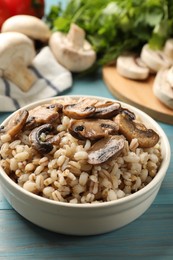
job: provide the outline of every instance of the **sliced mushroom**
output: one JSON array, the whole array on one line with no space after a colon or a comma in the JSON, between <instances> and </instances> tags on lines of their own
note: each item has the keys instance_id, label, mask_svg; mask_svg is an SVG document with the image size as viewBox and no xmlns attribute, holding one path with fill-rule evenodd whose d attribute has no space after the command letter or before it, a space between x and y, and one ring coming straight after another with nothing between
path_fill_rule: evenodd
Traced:
<instances>
[{"instance_id":1,"label":"sliced mushroom","mask_svg":"<svg viewBox=\"0 0 173 260\"><path fill-rule=\"evenodd\" d=\"M46 42L49 40L51 33L50 29L49 28L46 23L42 22L44 21L34 16L28 15L16 15L7 19L3 24L1 30L1 32L19 32L23 34L24 34L32 39L37 40L44 42Z\"/></svg>"},{"instance_id":2,"label":"sliced mushroom","mask_svg":"<svg viewBox=\"0 0 173 260\"><path fill-rule=\"evenodd\" d=\"M33 129L33 128L38 126L42 124L50 123L54 123L59 124L63 107L61 104L57 103L53 104L47 104L39 106L29 111L29 114L28 119L26 123L25 128L29 129Z\"/></svg>"},{"instance_id":3,"label":"sliced mushroom","mask_svg":"<svg viewBox=\"0 0 173 260\"><path fill-rule=\"evenodd\" d=\"M173 38L171 38L167 40L164 47L164 52L167 57L173 61Z\"/></svg>"},{"instance_id":4,"label":"sliced mushroom","mask_svg":"<svg viewBox=\"0 0 173 260\"><path fill-rule=\"evenodd\" d=\"M91 148L88 152L88 163L94 165L100 164L106 162L106 161L114 156L114 158L115 158L120 155L123 150L125 141L123 137L114 135L116 136L108 136L96 142Z\"/></svg>"},{"instance_id":5,"label":"sliced mushroom","mask_svg":"<svg viewBox=\"0 0 173 260\"><path fill-rule=\"evenodd\" d=\"M155 131L151 129L147 129L142 123L137 123L129 118L130 117L125 114L120 114L115 117L115 121L119 126L119 133L124 135L129 142L131 142L131 140L135 138L138 140L139 146L139 147L144 148L150 148L156 145L159 140L159 136Z\"/></svg>"},{"instance_id":6,"label":"sliced mushroom","mask_svg":"<svg viewBox=\"0 0 173 260\"><path fill-rule=\"evenodd\" d=\"M68 69L73 72L80 72L85 70L89 68L93 65L96 60L96 53L93 49L89 42L85 40L85 33L83 29L74 24L72 24L69 32L67 35L60 32L54 32L50 38L49 43L49 45L56 58L59 63Z\"/></svg>"},{"instance_id":7,"label":"sliced mushroom","mask_svg":"<svg viewBox=\"0 0 173 260\"><path fill-rule=\"evenodd\" d=\"M38 127L31 131L30 135L29 136L29 140L33 148L37 150L38 152L42 154L46 154L52 151L53 147L53 144L58 144L60 141L60 137L57 135L50 138L47 138L47 135L51 133L53 130L53 128L51 124L45 124Z\"/></svg>"},{"instance_id":8,"label":"sliced mushroom","mask_svg":"<svg viewBox=\"0 0 173 260\"><path fill-rule=\"evenodd\" d=\"M28 115L29 114L27 110L21 110L15 114L5 126L1 126L0 131L0 133L6 133L10 135L11 137L12 138L18 134L23 128L26 122Z\"/></svg>"},{"instance_id":9,"label":"sliced mushroom","mask_svg":"<svg viewBox=\"0 0 173 260\"><path fill-rule=\"evenodd\" d=\"M37 79L35 75L28 68L28 66L32 63L33 59L36 55L33 43L28 37L23 34L15 32L10 32L6 33L1 33L0 36L0 76L6 78L11 81L23 91L27 92L36 81Z\"/></svg>"},{"instance_id":10,"label":"sliced mushroom","mask_svg":"<svg viewBox=\"0 0 173 260\"><path fill-rule=\"evenodd\" d=\"M65 105L63 108L63 113L66 115L71 118L77 119L81 119L89 117L91 117L94 113L96 109L94 105L97 101L98 100L85 98L79 101L76 101L76 103Z\"/></svg>"},{"instance_id":11,"label":"sliced mushroom","mask_svg":"<svg viewBox=\"0 0 173 260\"><path fill-rule=\"evenodd\" d=\"M155 78L153 85L153 92L156 97L165 105L170 108L173 109L173 72L173 68L168 69L163 69L158 72Z\"/></svg>"},{"instance_id":12,"label":"sliced mushroom","mask_svg":"<svg viewBox=\"0 0 173 260\"><path fill-rule=\"evenodd\" d=\"M123 114L124 114L131 120L135 120L136 117L134 113L128 109L126 108L122 108L120 113Z\"/></svg>"},{"instance_id":13,"label":"sliced mushroom","mask_svg":"<svg viewBox=\"0 0 173 260\"><path fill-rule=\"evenodd\" d=\"M69 131L74 137L78 139L82 139L97 140L102 138L108 135L112 135L117 134L118 130L118 125L114 122L111 120L106 120L102 119L94 120L86 119L84 120L73 120L70 122Z\"/></svg>"},{"instance_id":14,"label":"sliced mushroom","mask_svg":"<svg viewBox=\"0 0 173 260\"><path fill-rule=\"evenodd\" d=\"M171 66L173 62L165 55L164 51L160 50L153 50L150 48L148 44L146 44L142 49L141 54L141 58L144 63L154 72L158 72L159 70L163 68L167 68Z\"/></svg>"},{"instance_id":15,"label":"sliced mushroom","mask_svg":"<svg viewBox=\"0 0 173 260\"><path fill-rule=\"evenodd\" d=\"M108 101L104 103L99 105L95 104L95 107L96 109L93 115L91 116L94 118L99 118L106 119L111 118L113 117L119 113L120 113L121 109L121 104L117 102L115 102Z\"/></svg>"},{"instance_id":16,"label":"sliced mushroom","mask_svg":"<svg viewBox=\"0 0 173 260\"><path fill-rule=\"evenodd\" d=\"M148 67L142 61L139 57L136 57L136 55L130 54L126 55L118 56L116 66L118 73L122 76L130 79L139 80L144 80L148 78L150 71Z\"/></svg>"}]
</instances>

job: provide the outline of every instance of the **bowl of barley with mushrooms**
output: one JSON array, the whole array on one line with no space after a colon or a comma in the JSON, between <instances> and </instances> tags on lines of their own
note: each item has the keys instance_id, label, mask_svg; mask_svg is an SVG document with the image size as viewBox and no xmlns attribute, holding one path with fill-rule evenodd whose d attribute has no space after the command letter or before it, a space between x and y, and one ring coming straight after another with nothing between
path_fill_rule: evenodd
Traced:
<instances>
[{"instance_id":1,"label":"bowl of barley with mushrooms","mask_svg":"<svg viewBox=\"0 0 173 260\"><path fill-rule=\"evenodd\" d=\"M159 124L144 112L128 104L116 100L93 96L61 96L39 101L26 106L14 112L0 125L0 183L3 194L15 210L26 219L39 226L55 232L74 235L95 235L111 231L126 225L138 218L150 207L159 191L170 163L170 145L167 137Z\"/></svg>"}]
</instances>

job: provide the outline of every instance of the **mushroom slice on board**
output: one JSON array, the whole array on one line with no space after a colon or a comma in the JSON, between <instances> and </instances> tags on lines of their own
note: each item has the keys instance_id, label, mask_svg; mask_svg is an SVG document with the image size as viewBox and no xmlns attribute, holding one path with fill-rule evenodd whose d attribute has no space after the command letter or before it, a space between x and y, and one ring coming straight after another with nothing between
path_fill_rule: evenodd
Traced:
<instances>
[{"instance_id":1,"label":"mushroom slice on board","mask_svg":"<svg viewBox=\"0 0 173 260\"><path fill-rule=\"evenodd\" d=\"M43 42L47 42L49 39L51 35L51 32L48 26L40 19L34 16L28 15L18 15L8 18L3 24L1 30L1 32L19 32L26 35L27 36L34 40L38 40Z\"/></svg>"},{"instance_id":2,"label":"mushroom slice on board","mask_svg":"<svg viewBox=\"0 0 173 260\"><path fill-rule=\"evenodd\" d=\"M138 123L132 120L125 114L120 114L116 116L114 120L119 126L119 133L125 136L128 141L131 142L131 140L135 138L138 140L139 146L139 147L144 148L150 148L156 145L159 140L159 136L155 131L151 129L147 129L142 123Z\"/></svg>"},{"instance_id":3,"label":"mushroom slice on board","mask_svg":"<svg viewBox=\"0 0 173 260\"><path fill-rule=\"evenodd\" d=\"M161 69L163 68L167 68L171 66L173 64L173 60L172 60L165 55L164 51L158 50L152 50L149 46L148 44L147 44L143 46L141 53L141 58L144 63L154 72L156 73L157 72Z\"/></svg>"},{"instance_id":4,"label":"mushroom slice on board","mask_svg":"<svg viewBox=\"0 0 173 260\"><path fill-rule=\"evenodd\" d=\"M29 139L32 146L35 149L40 153L42 154L46 154L52 151L53 147L53 144L59 144L60 140L60 139L59 135L54 135L51 137L47 138L47 134L49 134L52 132L53 128L51 124L44 124L32 130L29 136Z\"/></svg>"},{"instance_id":5,"label":"mushroom slice on board","mask_svg":"<svg viewBox=\"0 0 173 260\"><path fill-rule=\"evenodd\" d=\"M116 66L118 73L122 76L130 79L139 80L144 80L148 78L150 72L149 68L145 65L140 58L132 54L128 54L130 55L123 55L118 57L117 59Z\"/></svg>"},{"instance_id":6,"label":"mushroom slice on board","mask_svg":"<svg viewBox=\"0 0 173 260\"><path fill-rule=\"evenodd\" d=\"M165 105L170 108L173 109L173 72L173 67L169 69L163 69L158 72L155 78L153 85L153 92L156 97Z\"/></svg>"},{"instance_id":7,"label":"mushroom slice on board","mask_svg":"<svg viewBox=\"0 0 173 260\"><path fill-rule=\"evenodd\" d=\"M85 31L81 28L76 25L77 24L72 24L70 28L70 31L66 34L59 32L54 32L51 36L49 41L49 45L58 62L72 72L80 72L88 69L93 65L96 60L96 53L93 49L90 43L86 40L85 39Z\"/></svg>"},{"instance_id":8,"label":"mushroom slice on board","mask_svg":"<svg viewBox=\"0 0 173 260\"><path fill-rule=\"evenodd\" d=\"M115 158L120 155L123 150L125 141L123 137L114 135L115 136L108 136L96 142L91 148L88 152L88 163L93 165L97 165L105 162L109 159L113 157Z\"/></svg>"},{"instance_id":9,"label":"mushroom slice on board","mask_svg":"<svg viewBox=\"0 0 173 260\"><path fill-rule=\"evenodd\" d=\"M28 37L23 34L15 32L8 32L6 33L1 33L0 36L0 76L5 78L11 81L23 91L25 92L29 90L36 81L37 79L35 75L28 68L28 66L32 63L33 59L36 55L33 43Z\"/></svg>"},{"instance_id":10,"label":"mushroom slice on board","mask_svg":"<svg viewBox=\"0 0 173 260\"><path fill-rule=\"evenodd\" d=\"M106 119L111 118L118 114L119 112L120 114L121 108L121 104L117 102L114 102L108 101L102 104L98 104L100 105L95 104L95 107L96 109L93 115L92 114L92 118L99 118Z\"/></svg>"},{"instance_id":11,"label":"mushroom slice on board","mask_svg":"<svg viewBox=\"0 0 173 260\"><path fill-rule=\"evenodd\" d=\"M63 113L67 116L71 118L77 119L81 119L89 117L91 117L94 113L96 109L94 105L95 105L97 101L98 100L94 99L85 98L80 100L75 103L64 105L63 109Z\"/></svg>"},{"instance_id":12,"label":"mushroom slice on board","mask_svg":"<svg viewBox=\"0 0 173 260\"><path fill-rule=\"evenodd\" d=\"M70 122L69 131L75 138L79 139L83 139L96 140L100 139L108 135L112 135L117 134L118 130L118 125L114 122L112 120L96 119L98 120L90 119L86 119L84 120L73 120Z\"/></svg>"},{"instance_id":13,"label":"mushroom slice on board","mask_svg":"<svg viewBox=\"0 0 173 260\"><path fill-rule=\"evenodd\" d=\"M7 124L8 125L2 126L0 128L0 133L9 134L11 137L12 138L18 134L23 128L26 122L28 115L29 114L27 110L21 110L15 114L10 120Z\"/></svg>"},{"instance_id":14,"label":"mushroom slice on board","mask_svg":"<svg viewBox=\"0 0 173 260\"><path fill-rule=\"evenodd\" d=\"M29 111L29 115L27 121L25 125L25 129L32 129L42 124L50 123L54 124L53 123L59 124L63 106L62 105L58 103L53 103L55 104L46 104L38 106L35 108Z\"/></svg>"}]
</instances>

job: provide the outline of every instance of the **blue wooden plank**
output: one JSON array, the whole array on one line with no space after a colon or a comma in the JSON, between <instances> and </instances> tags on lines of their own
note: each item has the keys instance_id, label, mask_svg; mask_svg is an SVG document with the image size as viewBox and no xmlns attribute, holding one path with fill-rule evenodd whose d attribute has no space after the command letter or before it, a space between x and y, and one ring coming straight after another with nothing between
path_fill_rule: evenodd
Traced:
<instances>
[{"instance_id":1,"label":"blue wooden plank","mask_svg":"<svg viewBox=\"0 0 173 260\"><path fill-rule=\"evenodd\" d=\"M0 235L1 239L0 248L0 256L4 259L3 257L16 257L16 259L26 259L26 257L34 257L34 259L43 259L47 258L56 259L88 259L93 257L97 260L106 259L128 259L142 257L145 259L166 259L173 256L173 227L172 223L173 215L173 205L160 205L158 206L154 205L145 214L130 224L120 229L103 235L83 237L67 236L50 232L36 226L25 220L12 210L4 211L0 211Z\"/></svg>"},{"instance_id":2,"label":"blue wooden plank","mask_svg":"<svg viewBox=\"0 0 173 260\"><path fill-rule=\"evenodd\" d=\"M0 210L2 210L6 209L4 210L8 209L12 209L11 205L9 204L3 195L0 189Z\"/></svg>"}]
</instances>

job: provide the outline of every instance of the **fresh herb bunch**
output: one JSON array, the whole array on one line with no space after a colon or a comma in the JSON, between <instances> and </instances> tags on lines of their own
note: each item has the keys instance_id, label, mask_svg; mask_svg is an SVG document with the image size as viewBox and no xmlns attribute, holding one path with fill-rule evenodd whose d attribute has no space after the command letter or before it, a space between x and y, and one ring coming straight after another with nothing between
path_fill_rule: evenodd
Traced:
<instances>
[{"instance_id":1,"label":"fresh herb bunch","mask_svg":"<svg viewBox=\"0 0 173 260\"><path fill-rule=\"evenodd\" d=\"M85 30L87 38L93 46L97 54L97 65L105 65L114 62L119 55L125 52L130 51L139 52L144 44L148 42L152 48L158 49L162 47L166 39L173 35L173 0L168 0L105 0L70 0L64 10L61 8L61 4L53 6L47 17L47 21L50 27L54 31L68 32L71 23L75 23Z\"/></svg>"}]
</instances>

